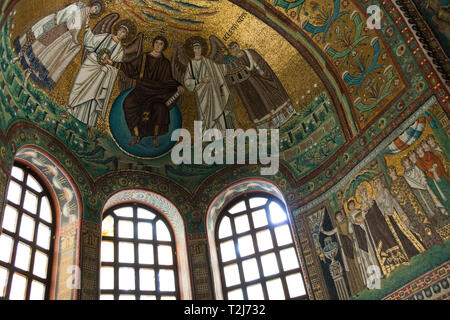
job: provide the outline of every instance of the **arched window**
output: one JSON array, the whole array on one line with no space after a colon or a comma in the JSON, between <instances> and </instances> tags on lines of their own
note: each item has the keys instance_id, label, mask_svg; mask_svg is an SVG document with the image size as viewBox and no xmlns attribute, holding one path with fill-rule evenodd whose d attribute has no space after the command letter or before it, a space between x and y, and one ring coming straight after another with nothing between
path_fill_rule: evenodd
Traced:
<instances>
[{"instance_id":1,"label":"arched window","mask_svg":"<svg viewBox=\"0 0 450 320\"><path fill-rule=\"evenodd\" d=\"M0 295L2 299L19 300L25 299L36 300L49 299L53 256L53 252L55 229L54 225L55 217L55 210L48 191L38 176L26 166L16 163L12 169L6 199L2 228L2 233L0 237Z\"/></svg>"},{"instance_id":2,"label":"arched window","mask_svg":"<svg viewBox=\"0 0 450 320\"><path fill-rule=\"evenodd\" d=\"M151 300L180 299L175 241L173 231L164 217L158 212L149 207L136 203L129 203L112 207L105 212L102 227L101 262L100 283L100 299L119 300Z\"/></svg>"},{"instance_id":3,"label":"arched window","mask_svg":"<svg viewBox=\"0 0 450 320\"><path fill-rule=\"evenodd\" d=\"M218 254L223 294L225 299L234 299L257 300L268 299L272 300L279 299L297 299L306 297L298 256L285 207L283 203L273 196L266 194L250 193L239 197L226 206L219 216L216 226L215 237Z\"/></svg>"}]
</instances>

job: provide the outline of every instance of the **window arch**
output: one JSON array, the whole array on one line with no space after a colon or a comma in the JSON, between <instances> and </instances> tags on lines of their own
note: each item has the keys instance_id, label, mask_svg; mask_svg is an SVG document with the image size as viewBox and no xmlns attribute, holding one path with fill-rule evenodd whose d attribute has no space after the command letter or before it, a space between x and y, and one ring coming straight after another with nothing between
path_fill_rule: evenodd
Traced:
<instances>
[{"instance_id":1,"label":"window arch","mask_svg":"<svg viewBox=\"0 0 450 320\"><path fill-rule=\"evenodd\" d=\"M286 208L283 202L271 194L258 192L250 192L236 197L223 208L218 217L215 229L215 240L223 297L229 299L261 300L266 299L306 299L306 294L300 267L299 259Z\"/></svg>"},{"instance_id":2,"label":"window arch","mask_svg":"<svg viewBox=\"0 0 450 320\"><path fill-rule=\"evenodd\" d=\"M26 299L37 300L50 299L50 285L52 277L52 267L55 230L55 207L49 192L44 183L37 174L28 167L19 163L15 163L11 171L11 176L7 191L0 241L0 296L4 299L19 300Z\"/></svg>"},{"instance_id":3,"label":"window arch","mask_svg":"<svg viewBox=\"0 0 450 320\"><path fill-rule=\"evenodd\" d=\"M152 208L139 203L125 203L110 208L105 213L102 225L101 263L100 280L100 299L119 299L142 300L146 299L165 300L180 299L180 294L175 237L172 229L168 222L162 214Z\"/></svg>"}]
</instances>

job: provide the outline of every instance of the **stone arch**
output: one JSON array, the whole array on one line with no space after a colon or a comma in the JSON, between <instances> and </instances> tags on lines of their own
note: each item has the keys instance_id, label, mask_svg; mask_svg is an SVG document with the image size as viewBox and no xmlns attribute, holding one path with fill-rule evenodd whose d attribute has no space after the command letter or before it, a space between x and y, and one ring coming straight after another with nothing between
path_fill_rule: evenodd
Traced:
<instances>
[{"instance_id":1,"label":"stone arch","mask_svg":"<svg viewBox=\"0 0 450 320\"><path fill-rule=\"evenodd\" d=\"M54 259L52 263L53 272L51 282L51 298L59 300L70 299L68 300L78 299L78 291L80 288L80 243L82 212L83 205L79 190L73 179L67 171L55 158L39 147L29 145L25 145L18 150L14 160L30 167L42 180L50 192L56 211L56 233Z\"/></svg>"}]
</instances>

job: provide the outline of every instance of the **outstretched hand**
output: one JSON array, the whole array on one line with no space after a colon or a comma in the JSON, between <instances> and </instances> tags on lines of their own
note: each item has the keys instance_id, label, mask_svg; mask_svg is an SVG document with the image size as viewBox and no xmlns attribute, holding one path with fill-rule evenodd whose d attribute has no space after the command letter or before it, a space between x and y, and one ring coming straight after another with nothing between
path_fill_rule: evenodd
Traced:
<instances>
[{"instance_id":1,"label":"outstretched hand","mask_svg":"<svg viewBox=\"0 0 450 320\"><path fill-rule=\"evenodd\" d=\"M185 92L185 88L182 86L178 86L177 91L180 95L183 95Z\"/></svg>"}]
</instances>

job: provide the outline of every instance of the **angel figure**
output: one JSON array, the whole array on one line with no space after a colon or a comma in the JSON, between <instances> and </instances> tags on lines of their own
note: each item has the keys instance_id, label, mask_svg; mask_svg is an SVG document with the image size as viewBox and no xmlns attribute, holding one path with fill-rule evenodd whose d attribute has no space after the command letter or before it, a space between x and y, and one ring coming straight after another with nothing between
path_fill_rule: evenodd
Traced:
<instances>
[{"instance_id":1,"label":"angel figure","mask_svg":"<svg viewBox=\"0 0 450 320\"><path fill-rule=\"evenodd\" d=\"M124 44L130 42L136 35L136 27L134 23L129 20L122 20L116 23L119 18L119 14L115 13L111 13L101 20L92 30L87 26L84 38L85 51L81 67L77 75L68 99L68 106L67 113L62 116L67 118L70 114L80 121L86 124L88 129L88 136L92 136L91 128L96 126L99 114L102 118L105 118L110 99L118 73L118 63L133 59L142 52L143 34L139 34L132 44L125 46Z\"/></svg>"},{"instance_id":2,"label":"angel figure","mask_svg":"<svg viewBox=\"0 0 450 320\"><path fill-rule=\"evenodd\" d=\"M208 46L206 39L198 36L190 37L183 46L180 42L176 44L172 60L172 68L174 76L178 81L182 82L189 91L195 93L197 110L197 119L203 122L203 130L214 128L223 132L230 127L229 117L230 113L231 97L230 92L225 77L227 70L225 63L225 56L223 52L226 48L218 38L214 36L210 37L211 52L207 58Z\"/></svg>"},{"instance_id":3,"label":"angel figure","mask_svg":"<svg viewBox=\"0 0 450 320\"><path fill-rule=\"evenodd\" d=\"M15 63L20 62L25 71L24 85L30 77L39 86L43 88L52 90L55 86L68 66L71 62L81 50L81 45L78 41L78 36L81 29L87 24L89 17L95 18L101 15L104 10L104 2L101 0L93 0L88 7L85 3L79 1L67 6L44 17L34 24L22 35L16 38L14 44L17 57L10 62Z\"/></svg>"}]
</instances>

